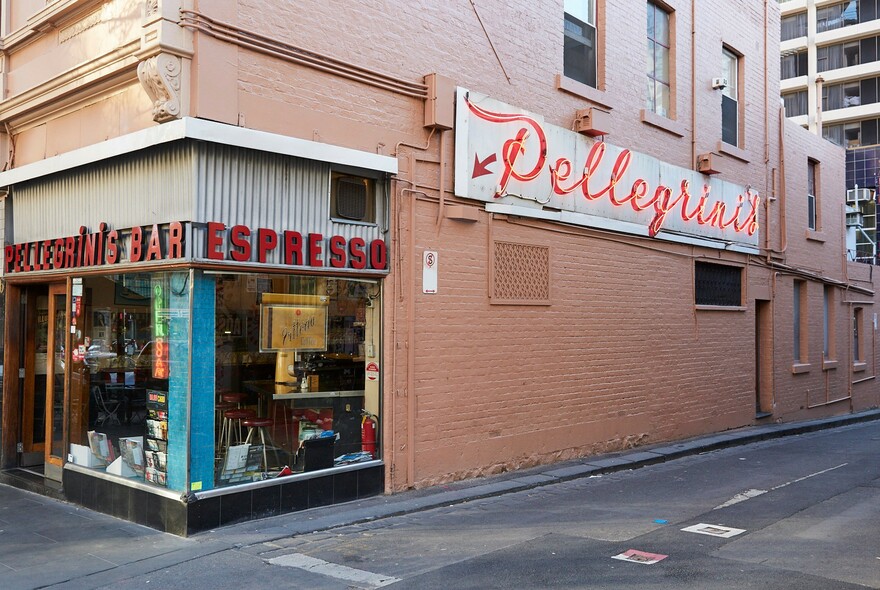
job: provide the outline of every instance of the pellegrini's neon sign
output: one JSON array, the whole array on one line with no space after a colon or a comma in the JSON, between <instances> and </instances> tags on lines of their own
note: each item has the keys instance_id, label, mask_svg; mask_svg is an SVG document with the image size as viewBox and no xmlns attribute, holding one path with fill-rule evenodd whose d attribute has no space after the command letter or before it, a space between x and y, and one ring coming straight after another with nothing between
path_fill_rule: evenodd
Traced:
<instances>
[{"instance_id":1,"label":"pellegrini's neon sign","mask_svg":"<svg viewBox=\"0 0 880 590\"><path fill-rule=\"evenodd\" d=\"M757 243L759 195L748 188L704 176L694 171L662 162L652 157L616 147L601 141L592 141L571 131L542 123L540 118L478 94L459 89L456 149L456 194L489 202L502 202L523 207L526 215L529 209L545 209L583 214L569 218L591 226L590 219L600 218L619 221L621 231L630 231L636 226L652 237L664 237L664 230L669 234L685 234L755 247Z\"/></svg>"}]
</instances>

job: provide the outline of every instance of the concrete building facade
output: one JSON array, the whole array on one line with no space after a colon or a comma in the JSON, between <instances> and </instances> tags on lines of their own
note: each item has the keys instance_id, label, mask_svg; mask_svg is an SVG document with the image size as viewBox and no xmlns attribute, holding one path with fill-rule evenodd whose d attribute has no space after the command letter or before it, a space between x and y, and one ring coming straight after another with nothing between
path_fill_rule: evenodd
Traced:
<instances>
[{"instance_id":1,"label":"concrete building facade","mask_svg":"<svg viewBox=\"0 0 880 590\"><path fill-rule=\"evenodd\" d=\"M852 209L848 250L850 259L877 265L877 231L876 198L880 168L880 153L877 149L880 112L877 89L880 60L877 43L880 32L880 14L875 0L826 1L822 0L786 0L781 2L781 92L787 115L791 120L834 143L846 147L846 202Z\"/></svg>"},{"instance_id":2,"label":"concrete building facade","mask_svg":"<svg viewBox=\"0 0 880 590\"><path fill-rule=\"evenodd\" d=\"M778 102L780 8L776 2L598 1L472 5L156 0L9 0L2 5L2 97L6 322L1 460L8 481L29 471L57 481L72 501L182 534L241 520L773 421L792 421L858 411L878 405L875 282L870 266L847 262L843 200L844 150L787 121Z\"/></svg>"}]
</instances>

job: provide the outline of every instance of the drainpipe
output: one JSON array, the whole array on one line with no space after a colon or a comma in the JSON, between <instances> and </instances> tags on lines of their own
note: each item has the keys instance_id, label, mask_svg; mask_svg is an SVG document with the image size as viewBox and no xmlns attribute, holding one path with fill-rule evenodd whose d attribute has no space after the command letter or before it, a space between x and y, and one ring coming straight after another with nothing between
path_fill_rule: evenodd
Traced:
<instances>
[{"instance_id":1,"label":"drainpipe","mask_svg":"<svg viewBox=\"0 0 880 590\"><path fill-rule=\"evenodd\" d=\"M696 108L696 32L695 28L696 8L696 1L691 2L691 102L690 106L691 110L691 166L697 168L696 125L697 125Z\"/></svg>"},{"instance_id":2,"label":"drainpipe","mask_svg":"<svg viewBox=\"0 0 880 590\"><path fill-rule=\"evenodd\" d=\"M817 97L816 98L816 133L820 138L823 136L822 131L822 91L824 82L824 78L820 75L815 79Z\"/></svg>"}]
</instances>

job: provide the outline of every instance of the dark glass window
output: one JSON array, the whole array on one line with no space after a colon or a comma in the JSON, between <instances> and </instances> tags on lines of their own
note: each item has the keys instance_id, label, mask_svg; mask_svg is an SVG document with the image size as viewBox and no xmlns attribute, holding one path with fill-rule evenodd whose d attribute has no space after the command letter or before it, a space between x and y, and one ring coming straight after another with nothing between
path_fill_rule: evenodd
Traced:
<instances>
[{"instance_id":1,"label":"dark glass window","mask_svg":"<svg viewBox=\"0 0 880 590\"><path fill-rule=\"evenodd\" d=\"M596 46L597 38L595 22L595 3L591 0L565 0L564 18L564 76L593 87L597 87L597 55Z\"/></svg>"},{"instance_id":2,"label":"dark glass window","mask_svg":"<svg viewBox=\"0 0 880 590\"><path fill-rule=\"evenodd\" d=\"M873 145L878 143L878 130L877 119L870 119L861 122L861 145Z\"/></svg>"},{"instance_id":3,"label":"dark glass window","mask_svg":"<svg viewBox=\"0 0 880 590\"><path fill-rule=\"evenodd\" d=\"M860 63L868 63L877 60L877 37L869 37L860 40Z\"/></svg>"},{"instance_id":4,"label":"dark glass window","mask_svg":"<svg viewBox=\"0 0 880 590\"><path fill-rule=\"evenodd\" d=\"M742 305L742 271L740 267L718 264L702 261L695 261L695 301L696 305L729 306L738 307Z\"/></svg>"},{"instance_id":5,"label":"dark glass window","mask_svg":"<svg viewBox=\"0 0 880 590\"><path fill-rule=\"evenodd\" d=\"M739 107L738 103L739 95L738 86L740 61L738 56L728 49L723 48L722 57L722 72L728 84L722 91L722 141L731 145L738 146L739 142L738 130L739 126Z\"/></svg>"},{"instance_id":6,"label":"dark glass window","mask_svg":"<svg viewBox=\"0 0 880 590\"><path fill-rule=\"evenodd\" d=\"M782 56L781 59L781 79L788 79L808 74L807 63L807 52L803 51ZM831 62L824 56L825 51L819 51L817 54L819 71L824 71L823 67L826 69L833 69L825 65ZM824 50L828 48L821 48Z\"/></svg>"},{"instance_id":7,"label":"dark glass window","mask_svg":"<svg viewBox=\"0 0 880 590\"><path fill-rule=\"evenodd\" d=\"M784 102L786 117L792 117L807 114L807 91L805 90L783 94L782 97Z\"/></svg>"}]
</instances>

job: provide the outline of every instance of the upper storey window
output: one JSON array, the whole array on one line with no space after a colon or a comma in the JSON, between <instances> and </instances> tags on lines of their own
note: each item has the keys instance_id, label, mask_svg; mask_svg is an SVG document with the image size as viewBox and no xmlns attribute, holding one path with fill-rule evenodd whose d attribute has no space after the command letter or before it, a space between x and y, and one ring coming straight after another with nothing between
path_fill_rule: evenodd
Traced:
<instances>
[{"instance_id":1,"label":"upper storey window","mask_svg":"<svg viewBox=\"0 0 880 590\"><path fill-rule=\"evenodd\" d=\"M808 55L806 51L801 51L783 55L781 58L781 79L787 79L807 75Z\"/></svg>"},{"instance_id":2,"label":"upper storey window","mask_svg":"<svg viewBox=\"0 0 880 590\"><path fill-rule=\"evenodd\" d=\"M832 30L855 24L860 22L859 8L859 4L858 0L850 0L850 1L830 6L817 9L817 32ZM865 4L876 4L875 0L867 0Z\"/></svg>"},{"instance_id":3,"label":"upper storey window","mask_svg":"<svg viewBox=\"0 0 880 590\"><path fill-rule=\"evenodd\" d=\"M670 14L665 10L653 2L647 1L647 105L647 109L662 116L668 116L670 109L671 86L670 81Z\"/></svg>"},{"instance_id":4,"label":"upper storey window","mask_svg":"<svg viewBox=\"0 0 880 590\"><path fill-rule=\"evenodd\" d=\"M807 12L797 14L788 16L781 18L781 41L789 40L807 35Z\"/></svg>"},{"instance_id":5,"label":"upper storey window","mask_svg":"<svg viewBox=\"0 0 880 590\"><path fill-rule=\"evenodd\" d=\"M564 0L564 76L595 88L597 87L597 41L596 18L596 0Z\"/></svg>"},{"instance_id":6,"label":"upper storey window","mask_svg":"<svg viewBox=\"0 0 880 590\"><path fill-rule=\"evenodd\" d=\"M866 56L872 55L876 56L876 36L858 41L853 41L821 47L817 47L817 71L822 72L861 64L861 53L862 47L864 44ZM866 60L869 61L874 61L877 57L873 57Z\"/></svg>"},{"instance_id":7,"label":"upper storey window","mask_svg":"<svg viewBox=\"0 0 880 590\"><path fill-rule=\"evenodd\" d=\"M727 48L723 48L722 59L722 72L728 83L722 91L722 141L733 146L739 146L740 103L739 98L739 80L740 58Z\"/></svg>"}]
</instances>

